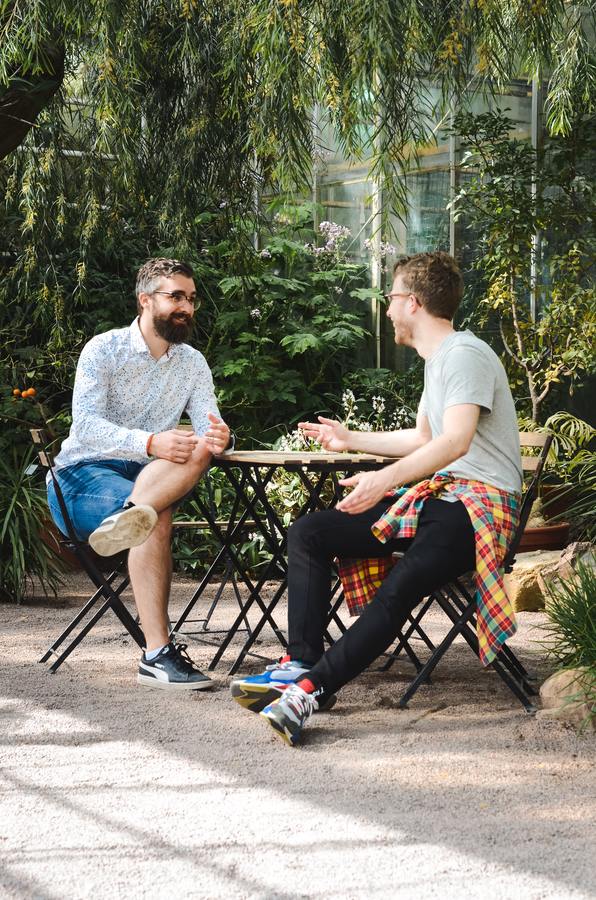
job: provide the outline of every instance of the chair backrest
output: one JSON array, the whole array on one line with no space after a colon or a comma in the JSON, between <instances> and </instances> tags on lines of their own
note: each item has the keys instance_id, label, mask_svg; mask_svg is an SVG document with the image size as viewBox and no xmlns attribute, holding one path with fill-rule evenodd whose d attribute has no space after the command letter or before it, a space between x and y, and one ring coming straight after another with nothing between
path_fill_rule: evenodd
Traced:
<instances>
[{"instance_id":1,"label":"chair backrest","mask_svg":"<svg viewBox=\"0 0 596 900\"><path fill-rule=\"evenodd\" d=\"M519 523L503 564L505 571L510 572L515 561L515 556L528 520L532 506L538 494L539 481L543 471L553 438L551 434L544 432L519 432L522 455L522 468L524 475L528 474L530 477L525 490L520 511ZM530 454L527 450L534 450L540 448L540 455Z\"/></svg>"},{"instance_id":2,"label":"chair backrest","mask_svg":"<svg viewBox=\"0 0 596 900\"><path fill-rule=\"evenodd\" d=\"M38 457L41 467L47 472L49 472L53 481L57 500L61 511L64 522L67 528L67 537L70 543L77 547L81 546L82 542L77 537L64 500L60 486L55 474L54 463L53 447L56 442L56 438L48 427L42 428L31 428L30 432L32 440L38 451Z\"/></svg>"}]
</instances>

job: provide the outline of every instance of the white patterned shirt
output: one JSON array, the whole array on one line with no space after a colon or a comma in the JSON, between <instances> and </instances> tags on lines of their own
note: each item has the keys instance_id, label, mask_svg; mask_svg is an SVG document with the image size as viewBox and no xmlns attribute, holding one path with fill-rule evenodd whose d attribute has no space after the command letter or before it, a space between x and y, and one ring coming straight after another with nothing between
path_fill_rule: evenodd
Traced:
<instances>
[{"instance_id":1,"label":"white patterned shirt","mask_svg":"<svg viewBox=\"0 0 596 900\"><path fill-rule=\"evenodd\" d=\"M146 463L149 458L145 449L150 435L175 428L184 414L190 417L195 433L202 436L209 426L208 411L219 416L210 369L203 355L187 344L173 344L157 361L151 354L140 330L137 317L130 327L112 330L94 337L83 348L78 362L73 393L73 423L56 459L56 467L68 466L83 461L102 459L122 459Z\"/></svg>"}]
</instances>

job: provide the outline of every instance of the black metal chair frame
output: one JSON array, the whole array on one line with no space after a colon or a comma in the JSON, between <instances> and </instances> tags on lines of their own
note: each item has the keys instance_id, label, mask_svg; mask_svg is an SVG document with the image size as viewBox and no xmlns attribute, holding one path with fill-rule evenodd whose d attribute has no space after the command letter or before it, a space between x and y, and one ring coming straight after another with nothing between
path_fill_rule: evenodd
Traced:
<instances>
[{"instance_id":1,"label":"black metal chair frame","mask_svg":"<svg viewBox=\"0 0 596 900\"><path fill-rule=\"evenodd\" d=\"M470 575L461 577L435 591L425 600L416 616L418 621L422 620L432 605L437 603L452 623L452 627L437 646L433 648L430 656L399 700L399 708L405 708L422 683L429 681L432 672L458 635L462 636L475 655L480 656L476 632L476 610L475 589ZM552 441L552 435L528 432L524 436L524 444L542 448L539 457L533 457L522 459L526 466L531 465L532 477L523 498L518 526L503 563L503 569L507 574L512 571L520 541L530 514L532 505L537 496L539 483ZM537 695L533 679L506 642L501 647L496 659L490 665L530 714L535 713L536 708L530 697ZM386 671L398 657L404 641L410 634L409 629L400 639L381 670Z\"/></svg>"},{"instance_id":2,"label":"black metal chair frame","mask_svg":"<svg viewBox=\"0 0 596 900\"><path fill-rule=\"evenodd\" d=\"M145 639L140 626L121 599L121 594L129 586L129 578L126 568L127 552L105 559L107 574L103 573L89 545L78 538L67 510L53 464L52 437L46 429L30 429L34 443L39 447L38 454L42 468L50 472L59 506L68 532L58 543L74 554L95 587L95 591L72 620L41 657L39 662L44 663L51 659L50 672L55 673L65 660L76 648L108 610L112 611L139 647L144 648Z\"/></svg>"}]
</instances>

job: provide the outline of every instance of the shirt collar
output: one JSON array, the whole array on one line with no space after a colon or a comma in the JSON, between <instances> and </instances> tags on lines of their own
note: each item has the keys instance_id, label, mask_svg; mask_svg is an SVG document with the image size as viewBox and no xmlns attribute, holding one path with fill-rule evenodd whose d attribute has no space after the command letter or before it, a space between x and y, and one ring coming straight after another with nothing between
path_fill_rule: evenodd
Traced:
<instances>
[{"instance_id":1,"label":"shirt collar","mask_svg":"<svg viewBox=\"0 0 596 900\"><path fill-rule=\"evenodd\" d=\"M140 353L149 353L149 349L140 330L139 323L139 317L137 316L130 326L131 342L132 349Z\"/></svg>"},{"instance_id":2,"label":"shirt collar","mask_svg":"<svg viewBox=\"0 0 596 900\"><path fill-rule=\"evenodd\" d=\"M138 315L130 325L131 345L133 350L140 353L151 353L140 330ZM159 360L164 362L170 359L181 351L183 344L170 344L167 351Z\"/></svg>"}]
</instances>

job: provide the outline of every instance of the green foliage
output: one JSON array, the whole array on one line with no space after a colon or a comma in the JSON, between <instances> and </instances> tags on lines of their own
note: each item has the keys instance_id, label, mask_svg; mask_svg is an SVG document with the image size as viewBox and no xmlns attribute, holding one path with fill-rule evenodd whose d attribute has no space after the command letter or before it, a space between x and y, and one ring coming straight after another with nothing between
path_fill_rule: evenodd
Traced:
<instances>
[{"instance_id":1,"label":"green foliage","mask_svg":"<svg viewBox=\"0 0 596 900\"><path fill-rule=\"evenodd\" d=\"M276 214L269 226L270 237L263 249L244 256L241 273L220 279L219 286L223 296L211 321L208 347L213 348L212 367L222 406L235 428L243 438L251 436L259 442L272 443L279 433L279 428L326 407L326 395L337 391L347 373L361 360L367 362L367 322L369 306L358 294L367 279L366 267L349 262L342 248L342 241L330 242L322 222L325 244L317 248L309 208L285 206L284 215ZM230 269L228 258L235 251L220 244L217 249L219 266Z\"/></svg>"},{"instance_id":2,"label":"green foliage","mask_svg":"<svg viewBox=\"0 0 596 900\"><path fill-rule=\"evenodd\" d=\"M522 417L518 419L520 430L547 430L553 437L541 482L548 486L557 485L554 495L544 501L544 510L551 518L558 503L561 511L554 517L570 522L574 539L593 541L596 537L596 452L594 448L596 431L590 424L564 411L560 411L548 417L541 428L532 421Z\"/></svg>"},{"instance_id":3,"label":"green foliage","mask_svg":"<svg viewBox=\"0 0 596 900\"><path fill-rule=\"evenodd\" d=\"M22 458L14 448L9 452L5 446L0 459L0 599L21 602L32 584L32 579L37 577L44 592L55 592L63 567L59 559L50 547L42 539L44 524L48 520L45 486L29 474L28 470L33 458L33 447Z\"/></svg>"},{"instance_id":4,"label":"green foliage","mask_svg":"<svg viewBox=\"0 0 596 900\"><path fill-rule=\"evenodd\" d=\"M344 152L368 161L371 174L384 181L389 197L404 204L404 176L416 147L431 140L437 115L470 91L490 90L514 77L541 77L547 69L554 69L547 105L552 132L568 133L578 109L593 111L596 80L590 36L594 23L594 3L563 3L559 0L470 2L410 0L406 3L332 0L324 4L265 0L155 0L151 4L28 0L4 0L0 7L0 104L10 104L18 87L25 104L41 94L49 105L28 135L21 192L27 230L34 247L45 214L60 230L68 218L77 221L82 251L106 228L116 235L119 220L127 219L129 197L139 197L161 240L172 245L184 242L192 209L209 209L209 200L247 209L257 173L276 189L303 187L309 182L313 157L325 151L327 137L312 128L312 109L326 110L332 136ZM73 157L64 157L62 150L89 153L81 177L80 204L70 206L68 178ZM39 106L11 108L5 124L22 132L24 122L33 122ZM40 198L37 187L62 170L64 190ZM64 65L63 89L54 93Z\"/></svg>"},{"instance_id":5,"label":"green foliage","mask_svg":"<svg viewBox=\"0 0 596 900\"><path fill-rule=\"evenodd\" d=\"M578 682L578 695L583 696L591 708L591 718L596 718L596 570L591 566L579 562L573 575L563 582L559 581L549 589L549 598L546 609L550 621L547 627L549 637L547 645L551 656L560 668L571 669L581 668L586 670L585 677Z\"/></svg>"},{"instance_id":6,"label":"green foliage","mask_svg":"<svg viewBox=\"0 0 596 900\"><path fill-rule=\"evenodd\" d=\"M520 371L527 386L532 418L538 422L542 405L554 386L565 380L571 389L596 367L593 349L596 339L596 293L593 280L596 255L596 238L593 228L596 206L593 184L582 172L594 156L590 143L596 120L575 120L575 130L567 141L553 141L544 155L538 154L528 143L509 137L513 122L498 110L480 115L460 114L454 119L454 130L460 133L465 151L461 167L471 176L454 201L457 217L465 216L478 235L475 266L485 278L486 292L480 303L479 323L497 322L515 387ZM544 258L536 260L538 275L533 272L535 234L542 233ZM536 317L532 312L530 297L533 291L537 301ZM532 191L536 179L540 179L538 191Z\"/></svg>"}]
</instances>

